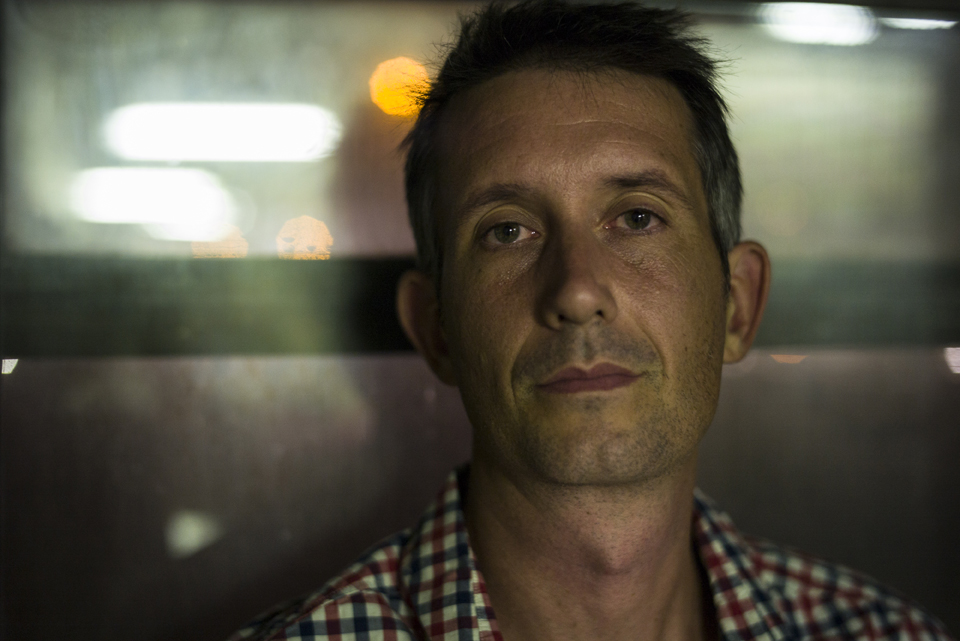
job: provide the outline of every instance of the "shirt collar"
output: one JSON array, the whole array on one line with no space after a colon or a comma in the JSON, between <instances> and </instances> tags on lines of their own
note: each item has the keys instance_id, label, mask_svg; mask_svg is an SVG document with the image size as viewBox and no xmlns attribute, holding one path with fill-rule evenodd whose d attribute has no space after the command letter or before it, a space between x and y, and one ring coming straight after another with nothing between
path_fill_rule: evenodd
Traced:
<instances>
[{"instance_id":1,"label":"shirt collar","mask_svg":"<svg viewBox=\"0 0 960 641\"><path fill-rule=\"evenodd\" d=\"M469 542L464 516L461 488L465 491L469 468L467 464L450 474L434 503L427 509L401 555L401 582L427 636L432 640L476 639L500 641L501 637L482 576L478 570L475 556ZM728 640L757 641L780 641L797 636L777 611L777 598L764 588L759 578L749 544L737 530L731 519L697 489L694 496L693 531L694 542L709 580L722 638Z\"/></svg>"},{"instance_id":2,"label":"shirt collar","mask_svg":"<svg viewBox=\"0 0 960 641\"><path fill-rule=\"evenodd\" d=\"M700 561L707 573L722 639L768 641L795 638L796 634L779 613L779 599L763 586L754 558L753 548L736 528L729 516L717 507L715 503L699 490L694 491L693 535Z\"/></svg>"},{"instance_id":3,"label":"shirt collar","mask_svg":"<svg viewBox=\"0 0 960 641\"><path fill-rule=\"evenodd\" d=\"M401 584L408 588L407 597L417 616L425 634L432 640L476 639L478 634L483 641L500 641L501 639L485 585L479 572L473 551L469 544L463 509L461 482L465 489L469 466L465 465L450 474L434 503L424 513L414 534L401 554Z\"/></svg>"}]
</instances>

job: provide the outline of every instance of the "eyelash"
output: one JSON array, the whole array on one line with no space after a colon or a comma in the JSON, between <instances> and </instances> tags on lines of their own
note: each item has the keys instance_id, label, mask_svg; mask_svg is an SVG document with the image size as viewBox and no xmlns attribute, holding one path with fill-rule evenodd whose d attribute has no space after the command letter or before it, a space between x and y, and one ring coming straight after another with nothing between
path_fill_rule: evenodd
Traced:
<instances>
[{"instance_id":1,"label":"eyelash","mask_svg":"<svg viewBox=\"0 0 960 641\"><path fill-rule=\"evenodd\" d=\"M621 220L630 215L639 212L649 216L650 220L646 226L640 229L635 229L626 224L625 227L631 231L639 233L649 232L651 227L652 226L665 224L663 217L651 209L646 207L633 207L622 213L616 217L615 221Z\"/></svg>"},{"instance_id":2,"label":"eyelash","mask_svg":"<svg viewBox=\"0 0 960 641\"><path fill-rule=\"evenodd\" d=\"M508 242L502 242L494 240L496 231L508 227L516 227L522 230L525 229L529 232L528 238L535 238L539 236L539 232L532 230L517 222L511 221L506 221L495 225L486 230L480 238L486 243L497 246L501 246L512 245L526 238L521 238ZM640 212L649 215L651 219L647 225L641 229L635 229L625 224L625 228L637 233L649 232L651 225L661 225L665 222L662 216L650 209L645 207L635 207L627 210L616 217L615 220L620 220L636 212Z\"/></svg>"},{"instance_id":3,"label":"eyelash","mask_svg":"<svg viewBox=\"0 0 960 641\"><path fill-rule=\"evenodd\" d=\"M497 246L504 246L514 244L522 239L510 242L498 242L493 240L496 230L502 229L506 227L516 227L522 230L525 229L529 232L529 237L535 237L539 236L539 233L530 229L519 223L512 221L506 221L495 225L488 229L482 236L482 240L490 244Z\"/></svg>"}]
</instances>

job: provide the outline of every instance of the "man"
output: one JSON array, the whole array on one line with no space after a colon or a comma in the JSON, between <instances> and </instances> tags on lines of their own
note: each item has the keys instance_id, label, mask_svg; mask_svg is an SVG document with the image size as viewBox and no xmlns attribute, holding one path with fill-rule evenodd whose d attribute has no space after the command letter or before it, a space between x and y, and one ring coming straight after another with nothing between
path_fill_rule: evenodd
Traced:
<instances>
[{"instance_id":1,"label":"man","mask_svg":"<svg viewBox=\"0 0 960 641\"><path fill-rule=\"evenodd\" d=\"M742 359L752 343L766 301L770 269L766 251L754 242L739 242L740 181L736 155L727 133L724 104L715 87L715 68L679 13L628 6L590 6L535 1L508 8L493 5L466 19L408 139L407 194L420 268L402 276L397 297L399 317L407 335L440 379L459 388L475 434L472 463L455 473L418 525L387 540L318 592L256 622L235 638L595 640L800 639L946 639L948 635L933 618L868 578L740 535L726 516L694 489L697 447L716 410L722 364Z\"/></svg>"}]
</instances>

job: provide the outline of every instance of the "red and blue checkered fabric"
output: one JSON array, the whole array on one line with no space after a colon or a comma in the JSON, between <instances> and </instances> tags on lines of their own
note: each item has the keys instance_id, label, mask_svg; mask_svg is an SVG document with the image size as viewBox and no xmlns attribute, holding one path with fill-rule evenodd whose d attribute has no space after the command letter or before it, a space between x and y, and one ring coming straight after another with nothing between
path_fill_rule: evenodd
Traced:
<instances>
[{"instance_id":1,"label":"red and blue checkered fabric","mask_svg":"<svg viewBox=\"0 0 960 641\"><path fill-rule=\"evenodd\" d=\"M483 580L467 538L457 473L453 472L417 526L388 538L316 593L264 614L230 639L278 640L388 641L418 639L437 641L498 641L502 640ZM938 621L893 591L852 570L740 535L729 517L698 491L695 496L694 536L712 591L722 640L835 640L948 641L952 639Z\"/></svg>"}]
</instances>

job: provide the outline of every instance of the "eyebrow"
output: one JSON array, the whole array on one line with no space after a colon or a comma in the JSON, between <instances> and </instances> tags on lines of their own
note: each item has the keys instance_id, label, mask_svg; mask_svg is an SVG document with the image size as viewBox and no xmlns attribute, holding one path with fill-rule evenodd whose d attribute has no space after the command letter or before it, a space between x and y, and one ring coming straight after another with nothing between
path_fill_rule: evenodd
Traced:
<instances>
[{"instance_id":1,"label":"eyebrow","mask_svg":"<svg viewBox=\"0 0 960 641\"><path fill-rule=\"evenodd\" d=\"M651 188L662 193L666 193L681 203L686 209L694 209L693 204L688 196L663 172L659 170L646 170L637 173L614 176L606 179L604 183L607 188L619 190L643 188Z\"/></svg>"},{"instance_id":2,"label":"eyebrow","mask_svg":"<svg viewBox=\"0 0 960 641\"><path fill-rule=\"evenodd\" d=\"M496 183L471 195L457 210L457 220L464 220L467 214L494 203L530 199L533 195L535 190L517 183Z\"/></svg>"}]
</instances>

